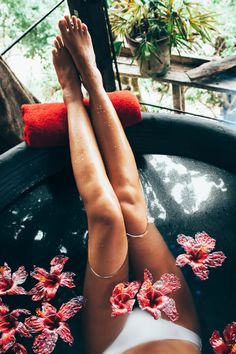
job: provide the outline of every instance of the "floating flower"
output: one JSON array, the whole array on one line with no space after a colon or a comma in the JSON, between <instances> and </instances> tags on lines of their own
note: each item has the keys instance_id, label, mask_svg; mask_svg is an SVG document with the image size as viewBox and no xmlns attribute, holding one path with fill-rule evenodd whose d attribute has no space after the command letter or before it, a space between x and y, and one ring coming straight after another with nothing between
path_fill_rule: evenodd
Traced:
<instances>
[{"instance_id":1,"label":"floating flower","mask_svg":"<svg viewBox=\"0 0 236 354\"><path fill-rule=\"evenodd\" d=\"M137 281L133 281L135 282L125 283L120 283L117 285L115 287L110 298L110 302L112 306L112 312L111 316L114 317L120 316L131 312L133 308L135 302L134 298L138 291L141 285L141 282Z\"/></svg>"},{"instance_id":2,"label":"floating flower","mask_svg":"<svg viewBox=\"0 0 236 354\"><path fill-rule=\"evenodd\" d=\"M27 354L27 352L26 348L22 345L18 343L13 344L11 344L15 342L15 340L14 336L6 335L10 337L9 338L7 341L7 346L3 347L1 345L1 338L0 341L0 353L6 353L10 348L14 353L19 354ZM10 336L11 337L13 342L11 342ZM6 338L5 339L6 341Z\"/></svg>"},{"instance_id":3,"label":"floating flower","mask_svg":"<svg viewBox=\"0 0 236 354\"><path fill-rule=\"evenodd\" d=\"M8 306L4 305L0 298L0 331L1 335L0 342L0 353L4 353L8 350L11 349L19 354L26 354L26 349L24 352L24 347L16 343L15 335L18 334L25 337L31 337L30 333L24 324L18 320L20 315L28 315L31 313L27 310L23 309L17 309L10 312Z\"/></svg>"},{"instance_id":4,"label":"floating flower","mask_svg":"<svg viewBox=\"0 0 236 354\"><path fill-rule=\"evenodd\" d=\"M192 268L194 273L202 280L208 279L209 272L208 267L216 267L221 266L224 261L226 257L222 251L210 253L215 247L216 240L212 238L205 232L195 234L195 239L191 237L180 234L177 238L177 242L185 249L186 254L182 254L177 257L176 261L176 265L182 267L188 263Z\"/></svg>"},{"instance_id":5,"label":"floating flower","mask_svg":"<svg viewBox=\"0 0 236 354\"><path fill-rule=\"evenodd\" d=\"M9 307L3 303L2 299L0 297L0 318L8 313L9 313Z\"/></svg>"},{"instance_id":6,"label":"floating flower","mask_svg":"<svg viewBox=\"0 0 236 354\"><path fill-rule=\"evenodd\" d=\"M51 267L49 273L45 270L43 268L35 267L33 272L31 272L31 276L39 281L28 293L29 295L33 295L31 299L35 301L43 299L46 301L50 301L55 295L57 291L60 286L71 288L75 287L73 280L75 274L71 272L62 272L65 264L69 258L63 255L55 256L50 263Z\"/></svg>"},{"instance_id":7,"label":"floating flower","mask_svg":"<svg viewBox=\"0 0 236 354\"><path fill-rule=\"evenodd\" d=\"M178 318L178 313L175 305L175 301L167 295L177 290L181 287L179 279L173 274L167 274L162 275L159 281L156 281L153 285L153 277L149 270L145 269L144 272L144 281L139 292L137 296L140 308L147 311L156 319L160 318L162 310L172 321L176 321Z\"/></svg>"},{"instance_id":8,"label":"floating flower","mask_svg":"<svg viewBox=\"0 0 236 354\"><path fill-rule=\"evenodd\" d=\"M27 352L26 348L22 345L18 343L17 343L13 346L12 350L14 353L19 354L27 354Z\"/></svg>"},{"instance_id":9,"label":"floating flower","mask_svg":"<svg viewBox=\"0 0 236 354\"><path fill-rule=\"evenodd\" d=\"M223 333L224 339L221 337L219 331L215 330L212 335L209 341L213 349L215 354L231 354L236 353L236 322L232 322L232 323L227 325L225 328Z\"/></svg>"},{"instance_id":10,"label":"floating flower","mask_svg":"<svg viewBox=\"0 0 236 354\"><path fill-rule=\"evenodd\" d=\"M31 316L25 320L25 324L28 330L32 333L37 333L42 332L34 339L33 350L34 353L44 354L48 354L52 353L56 345L59 335L62 340L72 346L74 340L69 327L66 321L80 311L84 302L82 295L72 299L67 303L61 306L58 312L55 307L50 304L46 302L42 304L42 310L38 309L36 312L38 316Z\"/></svg>"},{"instance_id":11,"label":"floating flower","mask_svg":"<svg viewBox=\"0 0 236 354\"><path fill-rule=\"evenodd\" d=\"M27 294L26 290L22 287L17 285L23 284L27 278L28 274L26 271L24 266L19 267L17 271L12 274L11 273L11 269L6 262L3 264L5 265L0 267L0 296L5 295L13 295L17 294L18 295L22 295Z\"/></svg>"}]
</instances>

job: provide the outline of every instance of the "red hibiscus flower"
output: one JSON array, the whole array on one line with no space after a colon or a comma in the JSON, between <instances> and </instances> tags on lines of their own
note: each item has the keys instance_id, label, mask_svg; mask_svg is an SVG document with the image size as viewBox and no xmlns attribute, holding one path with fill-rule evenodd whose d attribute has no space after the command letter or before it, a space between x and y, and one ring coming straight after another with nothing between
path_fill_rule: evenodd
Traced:
<instances>
[{"instance_id":1,"label":"red hibiscus flower","mask_svg":"<svg viewBox=\"0 0 236 354\"><path fill-rule=\"evenodd\" d=\"M215 330L212 335L209 341L213 349L215 354L231 354L236 353L236 321L232 323L227 325L225 328L223 333L224 339L221 337L219 331Z\"/></svg>"},{"instance_id":2,"label":"red hibiscus flower","mask_svg":"<svg viewBox=\"0 0 236 354\"><path fill-rule=\"evenodd\" d=\"M208 279L209 272L208 267L216 267L221 266L224 261L226 257L222 251L210 253L215 247L216 240L212 238L205 232L195 234L195 239L191 237L183 235L182 234L178 236L177 241L185 250L186 254L182 254L177 257L176 261L176 265L182 267L188 263L192 268L194 273L202 280Z\"/></svg>"},{"instance_id":3,"label":"red hibiscus flower","mask_svg":"<svg viewBox=\"0 0 236 354\"><path fill-rule=\"evenodd\" d=\"M15 337L10 335L11 334L6 334L4 337L5 345L2 346L1 339L0 340L0 353L6 353L10 348L14 353L19 354L27 354L27 352L26 348L22 345L18 343L15 343Z\"/></svg>"},{"instance_id":4,"label":"red hibiscus flower","mask_svg":"<svg viewBox=\"0 0 236 354\"><path fill-rule=\"evenodd\" d=\"M80 311L84 302L82 295L72 299L67 303L61 306L58 312L55 307L50 304L46 302L42 304L42 310L39 309L36 311L38 316L31 316L25 320L25 324L28 330L32 333L42 332L34 339L33 350L34 353L44 354L48 354L52 353L56 345L59 335L62 340L72 346L74 340L69 327L66 321Z\"/></svg>"},{"instance_id":5,"label":"red hibiscus flower","mask_svg":"<svg viewBox=\"0 0 236 354\"><path fill-rule=\"evenodd\" d=\"M0 267L0 296L5 295L16 295L14 294L20 295L27 294L26 290L22 287L17 285L24 283L28 275L26 271L24 266L19 267L17 271L12 274L11 273L11 269L6 262L3 264L5 265Z\"/></svg>"},{"instance_id":6,"label":"red hibiscus flower","mask_svg":"<svg viewBox=\"0 0 236 354\"><path fill-rule=\"evenodd\" d=\"M112 306L112 312L111 316L114 317L120 316L131 312L133 308L135 302L134 298L138 291L141 285L141 282L137 281L133 281L135 282L125 283L121 283L115 286L115 287L110 298L110 302Z\"/></svg>"},{"instance_id":7,"label":"red hibiscus flower","mask_svg":"<svg viewBox=\"0 0 236 354\"><path fill-rule=\"evenodd\" d=\"M71 288L75 287L73 280L75 274L71 272L62 272L65 264L69 258L63 255L60 255L53 258L50 263L51 267L49 273L45 270L43 268L35 267L33 272L31 272L31 276L39 281L28 293L29 295L33 295L31 299L35 301L43 299L46 301L50 301L55 295L57 291L60 286Z\"/></svg>"},{"instance_id":8,"label":"red hibiscus flower","mask_svg":"<svg viewBox=\"0 0 236 354\"><path fill-rule=\"evenodd\" d=\"M167 273L162 276L159 281L156 281L153 285L153 277L149 270L145 269L144 272L144 281L138 294L137 297L140 309L148 311L156 320L161 316L161 311L163 311L172 321L176 321L178 318L178 313L175 305L175 301L167 295L177 290L181 287L179 279L173 274L169 274Z\"/></svg>"},{"instance_id":9,"label":"red hibiscus flower","mask_svg":"<svg viewBox=\"0 0 236 354\"><path fill-rule=\"evenodd\" d=\"M18 343L17 343L13 346L12 350L14 353L19 354L27 354L27 352L26 348L22 345Z\"/></svg>"},{"instance_id":10,"label":"red hibiscus flower","mask_svg":"<svg viewBox=\"0 0 236 354\"><path fill-rule=\"evenodd\" d=\"M4 305L0 298L0 331L1 335L0 340L0 353L4 353L11 348L12 350L19 354L25 354L26 352L24 347L16 343L15 335L18 334L25 337L31 337L30 333L24 324L18 320L20 315L28 315L31 313L27 310L23 309L17 309L10 312L8 306Z\"/></svg>"}]
</instances>

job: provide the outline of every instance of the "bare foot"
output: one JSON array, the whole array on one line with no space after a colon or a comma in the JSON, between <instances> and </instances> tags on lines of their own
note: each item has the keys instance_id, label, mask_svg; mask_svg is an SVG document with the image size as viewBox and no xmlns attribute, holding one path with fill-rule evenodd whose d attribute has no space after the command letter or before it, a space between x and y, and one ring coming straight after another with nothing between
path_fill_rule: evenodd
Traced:
<instances>
[{"instance_id":1,"label":"bare foot","mask_svg":"<svg viewBox=\"0 0 236 354\"><path fill-rule=\"evenodd\" d=\"M94 89L103 87L101 74L98 69L96 64L95 55L90 34L89 34L87 26L74 16L70 17L65 15L65 18L59 21L59 26L62 36L63 41L66 47L70 53L79 72L81 76L83 83L85 87L89 93Z\"/></svg>"},{"instance_id":2,"label":"bare foot","mask_svg":"<svg viewBox=\"0 0 236 354\"><path fill-rule=\"evenodd\" d=\"M80 80L77 73L74 63L67 49L66 49L60 36L57 36L54 41L55 47L52 51L52 57L54 66L57 74L58 80L61 86L63 93L63 97L65 104L75 100L82 99L81 84Z\"/></svg>"}]
</instances>

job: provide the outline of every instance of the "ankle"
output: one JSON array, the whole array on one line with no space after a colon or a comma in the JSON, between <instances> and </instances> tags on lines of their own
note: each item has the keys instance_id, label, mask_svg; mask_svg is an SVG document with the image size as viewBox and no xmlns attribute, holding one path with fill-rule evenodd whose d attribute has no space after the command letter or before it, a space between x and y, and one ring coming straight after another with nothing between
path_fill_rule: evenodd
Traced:
<instances>
[{"instance_id":1,"label":"ankle","mask_svg":"<svg viewBox=\"0 0 236 354\"><path fill-rule=\"evenodd\" d=\"M104 90L102 76L98 68L93 68L90 75L87 76L86 81L84 77L83 83L89 95L92 95L97 93L104 92Z\"/></svg>"},{"instance_id":2,"label":"ankle","mask_svg":"<svg viewBox=\"0 0 236 354\"><path fill-rule=\"evenodd\" d=\"M83 102L83 95L80 87L73 87L75 88L69 87L65 87L62 89L63 95L63 100L66 105L73 102Z\"/></svg>"}]
</instances>

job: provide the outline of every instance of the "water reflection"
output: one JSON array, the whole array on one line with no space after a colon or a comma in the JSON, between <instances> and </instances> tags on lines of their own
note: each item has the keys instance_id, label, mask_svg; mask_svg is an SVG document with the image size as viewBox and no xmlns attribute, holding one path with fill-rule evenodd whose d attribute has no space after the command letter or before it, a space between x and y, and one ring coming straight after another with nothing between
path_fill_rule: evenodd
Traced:
<instances>
[{"instance_id":1,"label":"water reflection","mask_svg":"<svg viewBox=\"0 0 236 354\"><path fill-rule=\"evenodd\" d=\"M161 156L153 155L148 158L148 162L160 173L162 182L168 189L171 196L174 200L186 214L192 214L205 206L205 202L215 197L215 192L217 191L221 193L227 192L227 189L222 178L215 175L206 173L202 174L202 172L197 169L196 170L187 168L186 166L170 157L166 156ZM150 196L151 192L147 189Z\"/></svg>"},{"instance_id":2,"label":"water reflection","mask_svg":"<svg viewBox=\"0 0 236 354\"><path fill-rule=\"evenodd\" d=\"M145 174L141 173L140 176L141 181L144 191L148 208L149 215L148 216L149 222L153 222L155 218L158 218L164 220L166 219L166 211L160 202L153 187L148 178Z\"/></svg>"},{"instance_id":3,"label":"water reflection","mask_svg":"<svg viewBox=\"0 0 236 354\"><path fill-rule=\"evenodd\" d=\"M59 249L60 253L65 254L69 253L68 252L67 248L65 246L61 245L59 245Z\"/></svg>"},{"instance_id":4,"label":"water reflection","mask_svg":"<svg viewBox=\"0 0 236 354\"><path fill-rule=\"evenodd\" d=\"M44 232L42 230L38 230L38 231L35 237L34 238L35 241L41 241L45 236Z\"/></svg>"}]
</instances>

